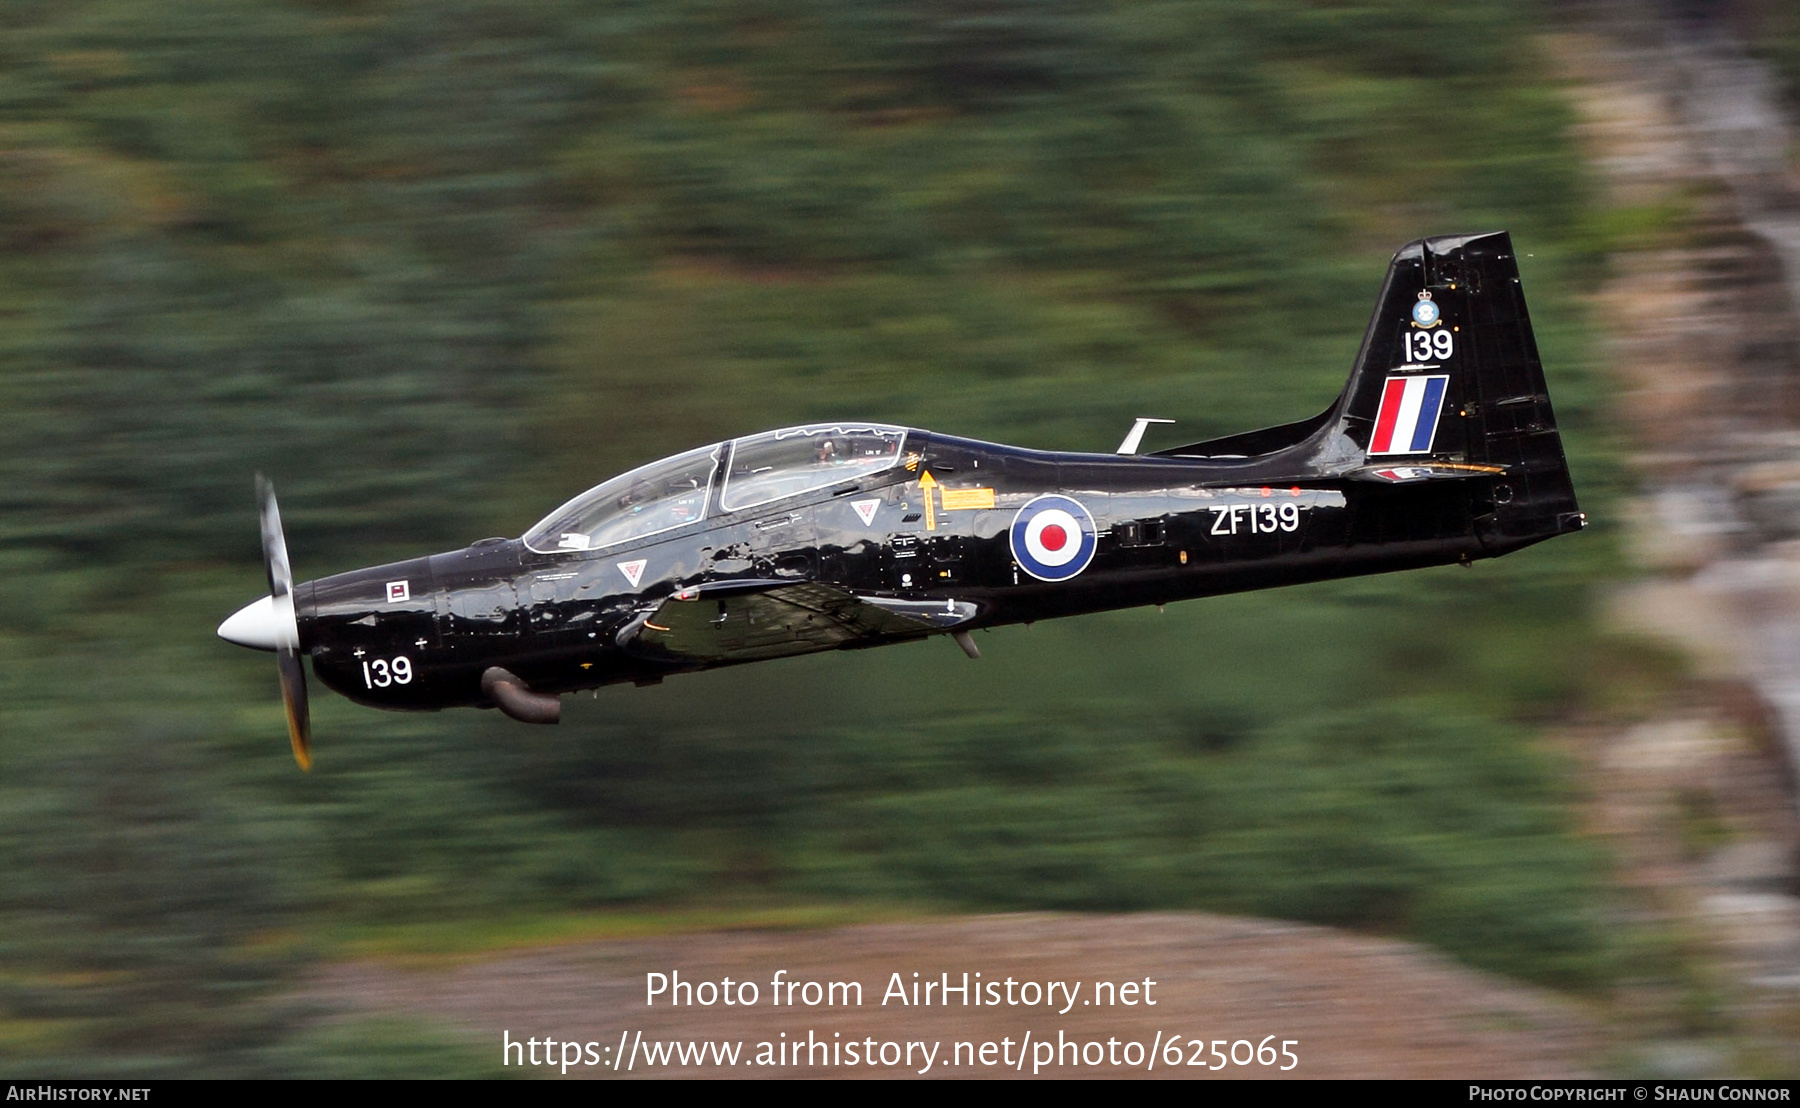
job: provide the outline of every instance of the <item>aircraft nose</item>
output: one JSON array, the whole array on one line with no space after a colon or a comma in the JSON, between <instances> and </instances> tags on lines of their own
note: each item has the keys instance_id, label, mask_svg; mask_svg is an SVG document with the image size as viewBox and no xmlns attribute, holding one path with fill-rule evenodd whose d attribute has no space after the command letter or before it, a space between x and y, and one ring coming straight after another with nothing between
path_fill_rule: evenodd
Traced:
<instances>
[{"instance_id":1,"label":"aircraft nose","mask_svg":"<svg viewBox=\"0 0 1800 1108\"><path fill-rule=\"evenodd\" d=\"M273 597L267 596L246 605L225 620L216 631L220 638L238 645L266 651L276 651L280 638L280 623L274 608Z\"/></svg>"}]
</instances>

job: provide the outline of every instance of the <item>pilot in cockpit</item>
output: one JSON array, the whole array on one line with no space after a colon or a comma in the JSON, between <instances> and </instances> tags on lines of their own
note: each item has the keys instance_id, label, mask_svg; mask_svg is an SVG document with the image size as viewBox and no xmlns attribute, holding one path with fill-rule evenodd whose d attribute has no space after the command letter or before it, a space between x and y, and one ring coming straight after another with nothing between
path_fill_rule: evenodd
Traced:
<instances>
[{"instance_id":1,"label":"pilot in cockpit","mask_svg":"<svg viewBox=\"0 0 1800 1108\"><path fill-rule=\"evenodd\" d=\"M627 511L635 514L643 509L653 498L653 489L649 482L640 480L633 483L618 499L618 506L621 511Z\"/></svg>"},{"instance_id":2,"label":"pilot in cockpit","mask_svg":"<svg viewBox=\"0 0 1800 1108\"><path fill-rule=\"evenodd\" d=\"M626 537L635 537L652 533L699 519L705 495L696 482L690 480L668 487L661 495L649 481L638 481L617 500L619 509L627 515Z\"/></svg>"}]
</instances>

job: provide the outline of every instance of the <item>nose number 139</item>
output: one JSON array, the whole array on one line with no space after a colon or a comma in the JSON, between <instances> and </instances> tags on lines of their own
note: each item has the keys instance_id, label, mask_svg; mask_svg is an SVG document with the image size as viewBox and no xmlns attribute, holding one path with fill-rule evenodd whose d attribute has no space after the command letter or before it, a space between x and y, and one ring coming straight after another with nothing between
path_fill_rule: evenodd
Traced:
<instances>
[{"instance_id":1,"label":"nose number 139","mask_svg":"<svg viewBox=\"0 0 1800 1108\"><path fill-rule=\"evenodd\" d=\"M408 684L413 678L413 670L411 662L406 656L398 656L391 660L379 659L362 662L362 672L366 688L387 687L394 684Z\"/></svg>"}]
</instances>

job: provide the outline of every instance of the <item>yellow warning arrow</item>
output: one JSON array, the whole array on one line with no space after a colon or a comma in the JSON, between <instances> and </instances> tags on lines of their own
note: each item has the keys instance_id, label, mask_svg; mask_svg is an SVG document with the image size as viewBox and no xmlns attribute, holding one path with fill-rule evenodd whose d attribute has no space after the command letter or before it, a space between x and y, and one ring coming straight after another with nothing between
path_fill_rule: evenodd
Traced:
<instances>
[{"instance_id":1,"label":"yellow warning arrow","mask_svg":"<svg viewBox=\"0 0 1800 1108\"><path fill-rule=\"evenodd\" d=\"M935 530L935 516L934 491L939 484L928 469L922 472L919 482L924 500L925 523L928 531Z\"/></svg>"}]
</instances>

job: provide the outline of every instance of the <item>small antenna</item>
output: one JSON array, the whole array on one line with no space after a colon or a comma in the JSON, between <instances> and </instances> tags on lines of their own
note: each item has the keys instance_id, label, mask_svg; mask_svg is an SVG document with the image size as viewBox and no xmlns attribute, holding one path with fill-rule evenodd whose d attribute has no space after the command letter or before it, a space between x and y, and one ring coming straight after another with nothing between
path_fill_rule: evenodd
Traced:
<instances>
[{"instance_id":1,"label":"small antenna","mask_svg":"<svg viewBox=\"0 0 1800 1108\"><path fill-rule=\"evenodd\" d=\"M1150 424L1173 424L1176 420L1151 417L1137 417L1131 429L1116 451L1119 455L1132 455L1137 453L1145 433Z\"/></svg>"}]
</instances>

